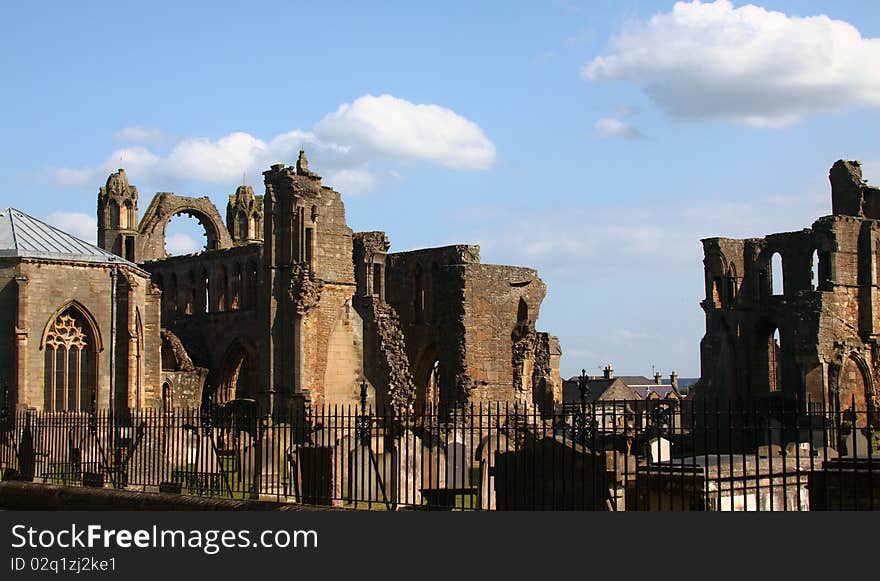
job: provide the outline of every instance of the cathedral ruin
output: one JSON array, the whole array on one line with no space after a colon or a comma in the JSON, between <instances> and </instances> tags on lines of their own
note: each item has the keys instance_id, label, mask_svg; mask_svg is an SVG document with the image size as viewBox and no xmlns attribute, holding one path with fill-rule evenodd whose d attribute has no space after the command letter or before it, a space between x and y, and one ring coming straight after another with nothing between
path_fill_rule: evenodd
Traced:
<instances>
[{"instance_id":1,"label":"cathedral ruin","mask_svg":"<svg viewBox=\"0 0 880 581\"><path fill-rule=\"evenodd\" d=\"M4 211L41 233L35 245L57 246L53 254L25 251L11 221L5 239L0 240L0 298L3 316L0 351L6 381L18 406L50 410L90 410L94 406L175 408L248 399L266 410L285 413L303 404L354 404L360 400L361 383L366 383L370 405L419 410L426 405L507 402L548 411L561 400L559 340L534 328L547 289L534 269L481 264L478 246L460 245L394 253L384 232L353 232L347 224L341 195L321 182L301 151L296 166L274 165L264 173L265 193L257 196L250 186L240 186L228 199L225 221L209 198L186 197L167 192L158 192L140 218L138 192L122 169L110 175L97 197L98 249L11 208ZM197 254L166 256L164 232L171 218L182 213L196 218L205 229L206 248ZM80 335L56 362L53 339L66 324ZM55 239L68 241L63 249Z\"/></svg>"},{"instance_id":2,"label":"cathedral ruin","mask_svg":"<svg viewBox=\"0 0 880 581\"><path fill-rule=\"evenodd\" d=\"M802 410L811 402L839 411L877 406L880 371L880 189L866 185L859 162L839 160L830 170L833 215L818 218L810 228L749 239L710 238L703 240L706 296L701 304L706 314L706 333L701 343L701 379L694 392L698 400L742 404L757 401L795 402Z\"/></svg>"}]
</instances>

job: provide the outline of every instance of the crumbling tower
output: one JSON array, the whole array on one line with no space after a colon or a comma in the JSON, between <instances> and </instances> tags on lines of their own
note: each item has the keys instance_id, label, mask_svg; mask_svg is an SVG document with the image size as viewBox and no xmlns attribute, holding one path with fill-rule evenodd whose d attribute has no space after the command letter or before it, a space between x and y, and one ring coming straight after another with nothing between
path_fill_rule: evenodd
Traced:
<instances>
[{"instance_id":1,"label":"crumbling tower","mask_svg":"<svg viewBox=\"0 0 880 581\"><path fill-rule=\"evenodd\" d=\"M105 250L112 252L132 262L137 262L140 258L138 248L138 226L137 222L138 212L138 195L137 188L129 184L125 171L121 168L115 173L110 174L105 186L99 189L97 209L98 235L98 246Z\"/></svg>"},{"instance_id":2,"label":"crumbling tower","mask_svg":"<svg viewBox=\"0 0 880 581\"><path fill-rule=\"evenodd\" d=\"M234 242L238 244L262 240L263 234L263 196L256 196L251 186L242 185L237 188L235 194L229 196L226 214L226 220L227 228Z\"/></svg>"}]
</instances>

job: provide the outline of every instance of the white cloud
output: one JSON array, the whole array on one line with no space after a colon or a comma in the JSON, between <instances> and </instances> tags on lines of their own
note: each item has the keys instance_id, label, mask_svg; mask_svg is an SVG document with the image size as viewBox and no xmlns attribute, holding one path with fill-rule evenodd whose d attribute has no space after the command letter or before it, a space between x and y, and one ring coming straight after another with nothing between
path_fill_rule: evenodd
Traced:
<instances>
[{"instance_id":1,"label":"white cloud","mask_svg":"<svg viewBox=\"0 0 880 581\"><path fill-rule=\"evenodd\" d=\"M431 104L416 104L386 94L378 96L365 95L348 104L343 104L334 112L324 117L315 127L315 134L323 141L349 145L353 153L368 158L379 156L394 158L410 158L434 161L452 169L487 170L495 161L495 146L477 124L444 107Z\"/></svg>"},{"instance_id":2,"label":"white cloud","mask_svg":"<svg viewBox=\"0 0 880 581\"><path fill-rule=\"evenodd\" d=\"M646 22L635 22L627 26L610 43L610 54L596 58L582 68L583 77L592 81L623 80L636 83L663 109L676 118L722 118L759 127L775 127L788 124L812 113L838 110L858 106L880 106L880 39L866 38L851 24L825 16L797 17L751 5L736 8L727 0L712 2L677 2L670 12L657 14Z\"/></svg>"},{"instance_id":3,"label":"white cloud","mask_svg":"<svg viewBox=\"0 0 880 581\"><path fill-rule=\"evenodd\" d=\"M416 104L388 95L366 95L342 106L318 122L313 131L295 130L279 134L266 141L245 132L232 132L217 139L191 138L179 141L163 154L141 145L117 149L95 166L51 169L40 176L61 187L96 187L114 170L122 166L136 183L171 185L179 181L193 181L226 185L239 183L243 175L258 176L273 163L293 163L301 146L307 148L312 167L327 177L328 183L347 193L360 193L374 189L378 177L370 168L370 163L379 160L398 161L414 159L437 163L449 168L463 170L486 170L495 160L495 147L477 124L448 109L435 105ZM128 127L119 132L132 137L149 133L144 128Z\"/></svg>"},{"instance_id":4,"label":"white cloud","mask_svg":"<svg viewBox=\"0 0 880 581\"><path fill-rule=\"evenodd\" d=\"M156 128L140 126L128 126L117 131L114 137L117 141L128 143L161 143L166 137L162 131Z\"/></svg>"},{"instance_id":5,"label":"white cloud","mask_svg":"<svg viewBox=\"0 0 880 581\"><path fill-rule=\"evenodd\" d=\"M48 215L45 219L47 223L75 237L92 244L96 244L97 228L97 221L95 217L87 215L83 213L57 211Z\"/></svg>"},{"instance_id":6,"label":"white cloud","mask_svg":"<svg viewBox=\"0 0 880 581\"><path fill-rule=\"evenodd\" d=\"M641 137L640 131L635 127L616 118L607 118L601 118L595 123L594 128L596 135L601 138L610 139L635 139Z\"/></svg>"},{"instance_id":7,"label":"white cloud","mask_svg":"<svg viewBox=\"0 0 880 581\"><path fill-rule=\"evenodd\" d=\"M198 242L192 237L186 234L180 233L176 233L166 236L165 246L168 253L172 255L184 255L198 252L203 249L203 245Z\"/></svg>"}]
</instances>

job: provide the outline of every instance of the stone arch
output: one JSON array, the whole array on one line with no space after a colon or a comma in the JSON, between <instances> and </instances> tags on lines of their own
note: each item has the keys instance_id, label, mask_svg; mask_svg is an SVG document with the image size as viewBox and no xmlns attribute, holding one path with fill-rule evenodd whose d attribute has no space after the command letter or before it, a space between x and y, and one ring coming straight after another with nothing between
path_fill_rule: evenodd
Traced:
<instances>
[{"instance_id":1,"label":"stone arch","mask_svg":"<svg viewBox=\"0 0 880 581\"><path fill-rule=\"evenodd\" d=\"M414 405L415 409L420 411L425 410L426 406L437 405L440 400L440 386L441 364L439 360L436 346L432 344L425 347L421 352L412 370L413 383L415 387L415 400Z\"/></svg>"},{"instance_id":2,"label":"stone arch","mask_svg":"<svg viewBox=\"0 0 880 581\"><path fill-rule=\"evenodd\" d=\"M222 404L235 399L257 399L258 393L258 365L255 348L244 338L237 338L231 342L224 355L222 367L214 399L215 403Z\"/></svg>"},{"instance_id":3,"label":"stone arch","mask_svg":"<svg viewBox=\"0 0 880 581\"><path fill-rule=\"evenodd\" d=\"M229 310L239 310L243 308L243 297L244 275L241 263L236 261L232 269L230 285Z\"/></svg>"},{"instance_id":4,"label":"stone arch","mask_svg":"<svg viewBox=\"0 0 880 581\"><path fill-rule=\"evenodd\" d=\"M517 325L527 325L530 323L529 314L529 308L526 302L522 296L519 299L517 310Z\"/></svg>"},{"instance_id":5,"label":"stone arch","mask_svg":"<svg viewBox=\"0 0 880 581\"><path fill-rule=\"evenodd\" d=\"M83 321L88 325L91 335L95 341L95 349L97 353L103 351L103 342L99 326L93 315L77 300L71 300L66 302L53 313L49 318L44 328L41 338L40 349L44 349L46 340L51 328L53 322L63 313L69 309L74 309L81 316Z\"/></svg>"},{"instance_id":6,"label":"stone arch","mask_svg":"<svg viewBox=\"0 0 880 581\"><path fill-rule=\"evenodd\" d=\"M183 214L195 218L205 230L208 250L227 248L232 247L232 240L217 209L208 197L195 198L178 196L171 193L164 192L156 195L143 217L139 229L143 246L141 256L144 261L161 259L167 256L165 249L165 232L169 221L175 216Z\"/></svg>"},{"instance_id":7,"label":"stone arch","mask_svg":"<svg viewBox=\"0 0 880 581\"><path fill-rule=\"evenodd\" d=\"M47 411L86 411L92 409L97 399L99 366L98 357L101 344L98 326L88 310L75 301L70 301L50 316L43 333L40 348L44 351L43 384L43 408Z\"/></svg>"},{"instance_id":8,"label":"stone arch","mask_svg":"<svg viewBox=\"0 0 880 581\"><path fill-rule=\"evenodd\" d=\"M776 391L782 391L784 387L782 380L782 350L783 346L781 342L777 343L777 337L781 337L781 331L775 322L765 319L756 326L754 336L754 357L751 371L752 379L751 383L757 388L757 394L765 394Z\"/></svg>"},{"instance_id":9,"label":"stone arch","mask_svg":"<svg viewBox=\"0 0 880 581\"><path fill-rule=\"evenodd\" d=\"M781 253L777 251L771 253L768 265L770 274L771 294L775 296L783 295L785 290L783 257Z\"/></svg>"},{"instance_id":10,"label":"stone arch","mask_svg":"<svg viewBox=\"0 0 880 581\"><path fill-rule=\"evenodd\" d=\"M738 292L737 277L737 272L734 264L730 263L727 271L726 290L725 288L726 300L722 303L731 306L735 303Z\"/></svg>"},{"instance_id":11,"label":"stone arch","mask_svg":"<svg viewBox=\"0 0 880 581\"><path fill-rule=\"evenodd\" d=\"M833 407L840 412L850 411L854 408L857 413L854 424L858 427L863 427L867 425L865 412L872 403L873 387L868 366L862 357L855 352L851 352L843 361L837 379L836 389L832 399Z\"/></svg>"},{"instance_id":12,"label":"stone arch","mask_svg":"<svg viewBox=\"0 0 880 581\"><path fill-rule=\"evenodd\" d=\"M359 403L360 387L360 382L363 376L363 338L359 331L363 328L355 324L356 313L349 303L346 303L337 319L329 336L327 347L327 363L324 373L324 403L329 405L338 404L343 405ZM375 393L371 399L375 402Z\"/></svg>"},{"instance_id":13,"label":"stone arch","mask_svg":"<svg viewBox=\"0 0 880 581\"><path fill-rule=\"evenodd\" d=\"M705 257L704 262L704 271L706 294L706 299L710 301L717 307L722 306L723 280L728 270L729 261L721 252L712 252Z\"/></svg>"},{"instance_id":14,"label":"stone arch","mask_svg":"<svg viewBox=\"0 0 880 581\"><path fill-rule=\"evenodd\" d=\"M162 410L166 412L171 412L174 408L173 396L174 390L170 378L163 381L161 389L161 396Z\"/></svg>"}]
</instances>

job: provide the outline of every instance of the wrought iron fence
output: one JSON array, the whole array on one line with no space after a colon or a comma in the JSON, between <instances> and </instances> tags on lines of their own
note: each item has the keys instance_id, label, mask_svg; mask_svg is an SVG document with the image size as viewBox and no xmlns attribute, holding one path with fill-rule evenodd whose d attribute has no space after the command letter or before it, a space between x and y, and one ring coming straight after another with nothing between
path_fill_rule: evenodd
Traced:
<instances>
[{"instance_id":1,"label":"wrought iron fence","mask_svg":"<svg viewBox=\"0 0 880 581\"><path fill-rule=\"evenodd\" d=\"M427 409L405 414L381 413L359 406L310 406L291 416L268 415L245 403L168 411L154 409L85 413L56 413L28 410L0 414L0 464L4 479L22 479L38 483L117 488L151 492L306 503L383 510L443 509L464 510L759 510L874 509L880 507L877 414L870 409L854 411L855 401L845 412L819 405L697 406L687 400L598 401L531 410L503 404Z\"/></svg>"}]
</instances>

